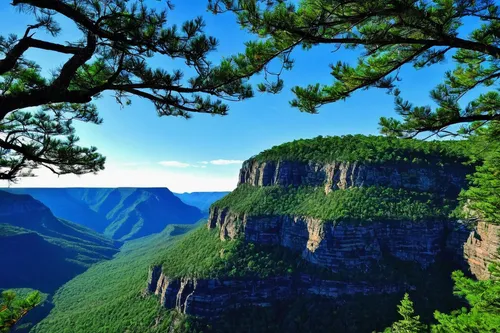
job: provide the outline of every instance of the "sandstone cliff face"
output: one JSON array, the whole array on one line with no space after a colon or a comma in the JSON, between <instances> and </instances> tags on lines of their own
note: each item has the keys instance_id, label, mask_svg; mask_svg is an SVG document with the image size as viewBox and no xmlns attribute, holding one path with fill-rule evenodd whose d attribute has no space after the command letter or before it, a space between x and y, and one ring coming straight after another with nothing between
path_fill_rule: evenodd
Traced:
<instances>
[{"instance_id":1,"label":"sandstone cliff face","mask_svg":"<svg viewBox=\"0 0 500 333\"><path fill-rule=\"evenodd\" d=\"M352 282L324 280L305 274L297 276L280 276L263 279L196 279L190 278L170 279L163 274L160 266L150 267L147 291L159 295L161 304L168 308L175 309L182 313L192 315L213 318L217 318L225 311L245 306L268 306L277 301L291 299L298 296L311 295L319 296L331 299L336 299L344 295L392 293L401 290L403 286L399 285L376 285L365 282Z\"/></svg>"},{"instance_id":2,"label":"sandstone cliff face","mask_svg":"<svg viewBox=\"0 0 500 333\"><path fill-rule=\"evenodd\" d=\"M338 162L330 163L282 161L259 162L254 160L248 160L243 165L240 171L239 184L247 184L255 186L269 186L274 185L287 186L292 185L296 186L303 185L319 187L324 186L326 194L332 190L366 186L382 186L455 195L466 185L465 175L471 171L468 167L458 165L431 166L420 166L405 162L381 164L374 164L355 162Z\"/></svg>"},{"instance_id":3,"label":"sandstone cliff face","mask_svg":"<svg viewBox=\"0 0 500 333\"><path fill-rule=\"evenodd\" d=\"M384 221L337 224L306 217L282 216L248 216L244 214L234 214L229 208L223 209L213 208L208 221L208 228L219 228L221 239L228 240L233 239L241 234L246 241L263 244L279 245L300 253L304 259L310 262L331 269L334 273L344 269L349 270L353 269L367 271L387 256L391 256L400 260L418 263L423 269L434 263L438 254L444 251L456 251L454 243L464 243L467 238L469 232L459 225L452 225L448 222L442 221L412 222L408 221Z\"/></svg>"},{"instance_id":4,"label":"sandstone cliff face","mask_svg":"<svg viewBox=\"0 0 500 333\"><path fill-rule=\"evenodd\" d=\"M500 256L499 252L500 246L500 225L494 225L490 223L483 222L479 222L473 232L471 232L464 246L464 254L470 268L471 273L475 275L479 279L487 279L491 277L488 267L491 263L500 263Z\"/></svg>"}]
</instances>

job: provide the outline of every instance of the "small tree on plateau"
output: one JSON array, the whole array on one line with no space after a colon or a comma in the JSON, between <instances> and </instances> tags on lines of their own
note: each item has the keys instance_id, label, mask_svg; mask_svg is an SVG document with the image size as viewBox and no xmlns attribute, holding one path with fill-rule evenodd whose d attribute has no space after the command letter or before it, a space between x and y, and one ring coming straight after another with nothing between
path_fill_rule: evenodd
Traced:
<instances>
[{"instance_id":1,"label":"small tree on plateau","mask_svg":"<svg viewBox=\"0 0 500 333\"><path fill-rule=\"evenodd\" d=\"M211 0L210 9L216 13L231 11L236 13L242 26L264 38L268 47L284 50L288 53L300 45L306 49L322 44L332 45L332 51L341 47L363 50L355 66L340 61L331 65L330 73L335 81L330 85L311 84L305 87L293 87L296 98L291 101L291 105L305 112L315 113L323 105L347 98L356 91L373 87L386 89L395 95L396 110L403 120L382 118L380 122L383 133L407 137L414 137L421 133L430 131L432 135L452 135L468 133L493 121L500 121L500 95L497 83L500 76L500 22L498 1L492 0L305 0L299 2L278 0ZM456 65L454 69L446 72L443 82L429 93L436 107L414 105L404 100L396 86L400 78L400 69L406 65L413 65L417 70L443 61L450 57ZM467 103L462 103L463 97L473 90L472 99ZM291 67L293 61L287 56L285 66ZM465 37L462 28L466 21L468 33ZM260 85L261 90L268 90L267 85ZM461 124L458 130L451 125Z\"/></svg>"},{"instance_id":2,"label":"small tree on plateau","mask_svg":"<svg viewBox=\"0 0 500 333\"><path fill-rule=\"evenodd\" d=\"M386 328L383 333L423 333L428 331L427 327L420 322L420 317L414 315L414 310L413 303L410 299L408 294L406 292L398 307L398 312L402 318L398 321L393 323L391 327Z\"/></svg>"},{"instance_id":3,"label":"small tree on plateau","mask_svg":"<svg viewBox=\"0 0 500 333\"><path fill-rule=\"evenodd\" d=\"M206 57L216 48L217 40L204 34L204 21L199 17L186 22L181 26L167 25L167 14L173 7L166 1L163 10L148 9L143 1L109 0L12 0L12 5L21 12L31 14L34 22L20 35L0 36L0 179L13 180L17 177L31 175L34 168L45 167L57 174L81 174L100 171L104 168L105 158L98 153L95 147L85 148L79 146L72 121L80 121L97 124L101 122L95 105L91 102L106 92L112 92L119 104L129 105L131 95L150 100L160 116L173 116L188 117L194 113L205 113L224 116L228 110L225 100L241 100L252 96L252 91L245 79L262 69L264 64L277 54L266 54L267 48L226 58L215 66ZM42 68L24 54L30 49L36 49L68 55L68 60L49 77L42 75ZM192 77L184 79L181 71L177 69L150 68L147 60L154 56L182 59L195 73ZM63 17L73 21L82 38L71 42L55 42L38 38L47 34L57 37L61 30L58 19Z\"/></svg>"}]
</instances>

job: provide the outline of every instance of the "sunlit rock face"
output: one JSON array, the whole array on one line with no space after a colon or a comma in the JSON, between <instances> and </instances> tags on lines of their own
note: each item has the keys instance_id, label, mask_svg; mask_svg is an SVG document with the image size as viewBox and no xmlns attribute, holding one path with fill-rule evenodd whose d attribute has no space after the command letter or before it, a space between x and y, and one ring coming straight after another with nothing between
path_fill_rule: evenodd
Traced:
<instances>
[{"instance_id":1,"label":"sunlit rock face","mask_svg":"<svg viewBox=\"0 0 500 333\"><path fill-rule=\"evenodd\" d=\"M500 225L497 225L481 221L477 223L476 228L472 231L463 247L464 254L470 268L471 273L479 279L482 280L491 278L491 274L488 269L488 266L493 263L500 263L500 256L499 252L500 244Z\"/></svg>"},{"instance_id":2,"label":"sunlit rock face","mask_svg":"<svg viewBox=\"0 0 500 333\"><path fill-rule=\"evenodd\" d=\"M403 162L379 164L373 164L357 162L342 162L330 163L282 161L275 162L273 161L263 162L248 160L243 165L240 171L239 184L248 184L254 186L270 186L274 185L285 186L305 186L324 187L326 193L336 189L345 189L354 187L379 186L437 193L455 195L466 185L465 175L470 172L470 168L460 165L426 166L413 165L408 162Z\"/></svg>"}]
</instances>

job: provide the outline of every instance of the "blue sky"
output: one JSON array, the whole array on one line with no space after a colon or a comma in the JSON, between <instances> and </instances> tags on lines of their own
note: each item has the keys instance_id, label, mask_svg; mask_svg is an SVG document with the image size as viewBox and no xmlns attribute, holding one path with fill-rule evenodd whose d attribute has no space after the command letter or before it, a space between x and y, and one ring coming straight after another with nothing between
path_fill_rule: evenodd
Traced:
<instances>
[{"instance_id":1,"label":"blue sky","mask_svg":"<svg viewBox=\"0 0 500 333\"><path fill-rule=\"evenodd\" d=\"M217 117L199 114L188 120L171 117L158 117L152 104L145 100L133 98L132 105L121 110L109 93L96 102L104 121L103 125L76 124L77 131L83 146L95 145L107 158L107 170L97 175L55 177L45 170L38 171L39 177L21 180L16 186L166 186L177 192L188 191L231 190L236 186L238 171L242 161L265 149L290 140L315 137L319 135L378 134L378 121L381 116L394 116L392 97L380 90L370 90L357 92L348 100L323 107L318 115L304 114L288 105L293 96L290 90L293 86L319 82L331 83L328 64L338 61L356 62L356 52L341 50L332 54L332 47L321 46L306 52L298 50L294 53L295 65L292 71L284 73L285 87L282 93L274 95L256 93L254 98L239 103L231 103L229 116ZM243 42L255 38L241 30L232 14L214 16L206 11L207 0L174 1L175 9L169 14L170 23L180 23L199 14L204 17L207 25L206 32L218 38L220 43L218 50L210 58L215 62L221 57L243 51ZM429 104L428 91L441 81L449 63L418 71L408 66L401 71L402 81L400 85L404 97L420 104ZM21 34L33 20L27 15L19 13L5 0L0 5L0 30L4 34L10 33ZM41 65L46 73L62 64L66 57L46 51L29 50L29 56ZM61 20L63 31L58 40L70 41L80 38L80 34L70 22ZM179 64L163 58L154 58L150 65L170 69ZM150 5L159 6L161 2L150 0ZM37 38L47 37L38 33Z\"/></svg>"}]
</instances>

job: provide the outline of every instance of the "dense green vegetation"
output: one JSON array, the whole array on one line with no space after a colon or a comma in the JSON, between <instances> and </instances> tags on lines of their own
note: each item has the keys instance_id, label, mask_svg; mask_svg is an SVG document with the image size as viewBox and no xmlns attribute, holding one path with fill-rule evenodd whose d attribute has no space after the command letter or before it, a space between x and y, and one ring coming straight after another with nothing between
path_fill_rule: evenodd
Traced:
<instances>
[{"instance_id":1,"label":"dense green vegetation","mask_svg":"<svg viewBox=\"0 0 500 333\"><path fill-rule=\"evenodd\" d=\"M222 199L214 203L214 207L223 208L228 207L232 212L254 215L289 215L314 217L333 222L340 221L356 221L360 223L368 223L374 220L388 220L419 221L424 220L447 219L449 215L456 206L456 201L443 198L430 193L413 192L408 190L377 187L354 188L343 190L335 190L326 195L322 188L302 187L293 187L285 188L277 186L255 187L241 184L237 189Z\"/></svg>"},{"instance_id":2,"label":"dense green vegetation","mask_svg":"<svg viewBox=\"0 0 500 333\"><path fill-rule=\"evenodd\" d=\"M11 267L0 275L0 288L13 288L28 287L37 289L47 292L53 292L61 285L93 264L102 260L109 259L117 252L116 248L109 243L100 243L74 238L66 238L64 234L60 237L44 235L33 231L5 224L0 224L0 260L5 267ZM41 255L34 256L34 252Z\"/></svg>"},{"instance_id":3,"label":"dense green vegetation","mask_svg":"<svg viewBox=\"0 0 500 333\"><path fill-rule=\"evenodd\" d=\"M1 293L0 302L0 332L9 332L9 330L31 310L36 306L42 302L42 296L39 291L34 291L24 296L16 294L16 292L12 290L8 290Z\"/></svg>"},{"instance_id":4,"label":"dense green vegetation","mask_svg":"<svg viewBox=\"0 0 500 333\"><path fill-rule=\"evenodd\" d=\"M281 160L327 162L341 161L352 162L357 161L375 163L405 162L415 164L421 164L426 163L434 165L454 164L468 161L466 141L437 141L403 140L392 137L355 135L344 135L346 136L317 137L313 139L304 139L296 140L279 145L258 154L253 159L259 161L277 161Z\"/></svg>"},{"instance_id":5,"label":"dense green vegetation","mask_svg":"<svg viewBox=\"0 0 500 333\"><path fill-rule=\"evenodd\" d=\"M447 313L436 311L435 316L437 323L426 327L423 331L437 333L488 332L497 332L500 325L500 266L496 263L490 265L491 279L483 281L472 280L460 271L455 271L452 276L454 283L454 294L467 301L468 306ZM462 192L460 196L463 204L457 208L459 216L474 220L479 219L491 223L500 224L499 210L500 206L500 158L499 151L500 125L496 122L487 127L479 130L471 137L471 156L480 162L475 173L469 176L471 186Z\"/></svg>"},{"instance_id":6,"label":"dense green vegetation","mask_svg":"<svg viewBox=\"0 0 500 333\"><path fill-rule=\"evenodd\" d=\"M163 257L165 252L178 241L179 236L190 230L194 226L186 225L175 226L170 224L162 233L127 242L113 259L96 264L61 287L53 297L54 308L48 317L31 331L38 333L77 333L142 332L165 332L178 327L185 329L190 329L192 324L190 319L161 308L156 297L152 296L142 296L146 285L148 269L152 263L157 262Z\"/></svg>"},{"instance_id":7,"label":"dense green vegetation","mask_svg":"<svg viewBox=\"0 0 500 333\"><path fill-rule=\"evenodd\" d=\"M169 226L163 233L125 243L120 253L115 258L95 265L63 286L54 297L55 309L32 331L37 333L140 332L157 333L172 330L176 332L315 332L335 327L337 332L367 332L374 328L387 326L393 318L392 310L400 295L385 295L348 297L340 304L319 298L300 298L265 308L253 307L230 311L214 323L208 323L200 318L192 318L161 307L156 296L143 296L149 267L153 264L163 264L163 272L170 277L184 276L199 277L259 277L269 275L302 273L327 274L323 271L301 260L299 255L278 247L259 246L239 241L221 241L217 231L207 229L204 223L191 230L192 226ZM450 307L442 297L452 294L447 282L448 261L443 260L425 272L409 264L393 267L393 275L387 268L381 269L386 274L379 277L381 281L409 281L420 290L438 290L430 294L417 297L420 307L428 319L438 300L443 303L440 309L446 312ZM369 278L377 278L375 271ZM177 237L188 230L187 234Z\"/></svg>"},{"instance_id":8,"label":"dense green vegetation","mask_svg":"<svg viewBox=\"0 0 500 333\"><path fill-rule=\"evenodd\" d=\"M384 333L425 333L426 329L425 325L422 324L420 320L420 316L414 314L414 307L413 303L410 299L408 293L406 293L401 301L400 305L397 306L399 315L403 318L398 321L393 323L392 326L384 330Z\"/></svg>"},{"instance_id":9,"label":"dense green vegetation","mask_svg":"<svg viewBox=\"0 0 500 333\"><path fill-rule=\"evenodd\" d=\"M470 185L468 189L463 191L460 196L464 207L462 211L466 217L478 217L492 223L500 224L500 123L495 123L488 127L481 129L474 135L470 139L473 144L471 145L474 158L480 161L475 173L469 176Z\"/></svg>"}]
</instances>

